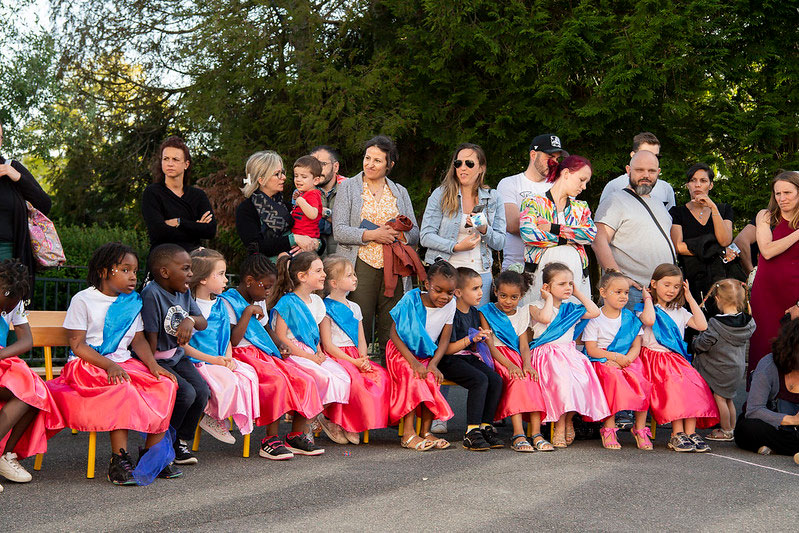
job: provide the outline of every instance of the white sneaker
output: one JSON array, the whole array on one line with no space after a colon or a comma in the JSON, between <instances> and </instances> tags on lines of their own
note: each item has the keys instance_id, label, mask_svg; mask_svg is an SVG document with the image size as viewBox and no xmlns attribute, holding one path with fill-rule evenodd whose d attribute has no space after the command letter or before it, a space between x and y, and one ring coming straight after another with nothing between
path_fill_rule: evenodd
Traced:
<instances>
[{"instance_id":1,"label":"white sneaker","mask_svg":"<svg viewBox=\"0 0 799 533\"><path fill-rule=\"evenodd\" d=\"M17 454L10 452L0 457L0 475L11 481L19 483L26 483L32 480L31 474L25 470L17 460Z\"/></svg>"},{"instance_id":2,"label":"white sneaker","mask_svg":"<svg viewBox=\"0 0 799 533\"><path fill-rule=\"evenodd\" d=\"M3 488L1 484L0 486L0 493L2 493L4 489Z\"/></svg>"},{"instance_id":3,"label":"white sneaker","mask_svg":"<svg viewBox=\"0 0 799 533\"><path fill-rule=\"evenodd\" d=\"M444 434L448 433L446 421L436 419L432 423L430 432L436 434Z\"/></svg>"},{"instance_id":4,"label":"white sneaker","mask_svg":"<svg viewBox=\"0 0 799 533\"><path fill-rule=\"evenodd\" d=\"M345 435L343 430L339 425L332 422L323 415L319 415L317 419L324 433L334 442L338 444L347 444L350 442Z\"/></svg>"},{"instance_id":5,"label":"white sneaker","mask_svg":"<svg viewBox=\"0 0 799 533\"><path fill-rule=\"evenodd\" d=\"M229 444L233 444L237 441L235 439L222 421L217 420L207 415L204 415L199 424L201 428L219 441Z\"/></svg>"}]
</instances>

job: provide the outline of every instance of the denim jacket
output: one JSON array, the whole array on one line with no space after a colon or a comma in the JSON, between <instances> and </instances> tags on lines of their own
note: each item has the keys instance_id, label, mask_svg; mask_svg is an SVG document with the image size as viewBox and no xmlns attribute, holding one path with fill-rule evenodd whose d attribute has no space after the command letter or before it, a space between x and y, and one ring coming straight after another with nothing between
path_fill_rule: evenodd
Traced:
<instances>
[{"instance_id":1,"label":"denim jacket","mask_svg":"<svg viewBox=\"0 0 799 533\"><path fill-rule=\"evenodd\" d=\"M432 192L423 215L420 231L420 244L427 248L424 262L433 263L438 256L448 261L453 253L453 249L456 244L462 215L462 204L459 193L459 207L455 216L445 217L442 210L443 187L438 187ZM481 236L480 249L483 269L490 269L492 264L492 250L500 251L505 247L506 231L505 209L496 190L480 188L478 192L478 204L486 204L485 212L488 218L488 224L486 234Z\"/></svg>"}]
</instances>

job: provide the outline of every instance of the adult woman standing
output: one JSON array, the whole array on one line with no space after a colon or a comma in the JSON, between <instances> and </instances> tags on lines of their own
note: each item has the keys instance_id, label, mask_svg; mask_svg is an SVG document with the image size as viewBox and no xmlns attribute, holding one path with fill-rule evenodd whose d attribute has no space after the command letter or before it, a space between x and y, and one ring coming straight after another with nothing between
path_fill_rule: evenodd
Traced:
<instances>
[{"instance_id":1,"label":"adult woman standing","mask_svg":"<svg viewBox=\"0 0 799 533\"><path fill-rule=\"evenodd\" d=\"M427 203L420 230L420 241L422 246L427 248L425 262L432 264L440 256L455 267L469 267L481 275L483 283L483 297L481 304L489 302L492 279L492 250L500 251L504 248L506 233L504 206L500 201L498 193L484 184L486 169L486 158L481 146L465 142L457 147L440 186L434 190ZM475 206L481 206L478 210L480 214L472 217Z\"/></svg>"},{"instance_id":2,"label":"adult woman standing","mask_svg":"<svg viewBox=\"0 0 799 533\"><path fill-rule=\"evenodd\" d=\"M173 136L166 139L160 146L151 166L154 182L145 189L142 200L142 214L147 227L151 249L163 243L173 243L184 247L188 252L199 247L201 239L212 239L216 234L217 226L208 197L201 189L190 186L191 158L188 147L180 137Z\"/></svg>"},{"instance_id":3,"label":"adult woman standing","mask_svg":"<svg viewBox=\"0 0 799 533\"><path fill-rule=\"evenodd\" d=\"M525 244L525 269L534 271L534 282L520 303L529 303L539 298L542 285L542 270L545 265L552 262L565 263L572 271L576 288L584 294L592 294L588 270L588 258L584 246L593 243L597 230L587 203L576 198L586 187L592 175L591 161L581 156L571 155L559 162L551 161L547 180L554 184L545 195L535 195L523 201L520 210L520 235Z\"/></svg>"},{"instance_id":4,"label":"adult woman standing","mask_svg":"<svg viewBox=\"0 0 799 533\"><path fill-rule=\"evenodd\" d=\"M261 253L272 258L283 252L308 251L315 251L314 239L303 235L295 235L290 231L295 222L283 197L286 175L282 158L275 152L270 150L257 152L248 159L245 169L247 177L242 191L246 199L238 205L235 215L236 228L242 242L249 251Z\"/></svg>"},{"instance_id":5,"label":"adult woman standing","mask_svg":"<svg viewBox=\"0 0 799 533\"><path fill-rule=\"evenodd\" d=\"M382 352L388 340L392 321L389 312L400 299L403 293L399 284L391 297L385 295L383 244L392 244L398 239L412 246L418 244L419 230L407 189L387 178L399 159L395 144L388 137L379 135L366 142L363 163L363 172L339 184L333 215L333 235L338 244L337 253L346 257L355 265L358 285L348 298L360 306L363 313L363 322L367 340L372 338L373 319L377 317L377 329L380 347ZM400 232L386 224L401 215L410 219L412 226L408 231Z\"/></svg>"},{"instance_id":6,"label":"adult woman standing","mask_svg":"<svg viewBox=\"0 0 799 533\"><path fill-rule=\"evenodd\" d=\"M772 192L768 207L758 213L756 220L757 241L760 251L757 270L751 292L751 308L757 327L750 341L749 366L750 373L756 368L760 359L770 352L770 341L777 335L780 320L787 311L797 306L799 299L799 227L799 171L781 172L772 182Z\"/></svg>"},{"instance_id":7,"label":"adult woman standing","mask_svg":"<svg viewBox=\"0 0 799 533\"><path fill-rule=\"evenodd\" d=\"M26 201L31 203L34 207L46 215L51 207L51 200L25 166L18 162L0 156L0 260L17 258L28 268L31 275L33 275L35 264L28 226ZM3 129L0 123L0 148L3 140Z\"/></svg>"},{"instance_id":8,"label":"adult woman standing","mask_svg":"<svg viewBox=\"0 0 799 533\"><path fill-rule=\"evenodd\" d=\"M690 167L686 173L686 184L691 200L686 204L672 207L669 212L672 218L672 224L670 233L692 294L697 301L701 301L716 281L728 277L726 261L734 260L738 254L727 248L732 242L733 209L727 204L715 202L708 196L713 187L714 174L708 165L700 162ZM706 304L715 305L709 300ZM711 307L710 314L715 314Z\"/></svg>"}]
</instances>

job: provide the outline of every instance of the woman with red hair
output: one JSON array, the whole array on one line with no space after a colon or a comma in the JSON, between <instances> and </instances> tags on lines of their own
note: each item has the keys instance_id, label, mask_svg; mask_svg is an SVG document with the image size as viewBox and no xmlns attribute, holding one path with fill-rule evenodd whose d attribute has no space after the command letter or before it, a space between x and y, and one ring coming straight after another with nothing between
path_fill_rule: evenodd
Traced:
<instances>
[{"instance_id":1,"label":"woman with red hair","mask_svg":"<svg viewBox=\"0 0 799 533\"><path fill-rule=\"evenodd\" d=\"M566 264L573 271L575 288L585 295L591 293L588 271L588 259L584 245L591 245L596 235L596 228L587 203L576 198L586 187L592 175L592 168L589 159L576 155L570 155L559 162L550 159L547 180L554 184L545 195L535 195L523 201L520 210L520 236L524 243L525 270L534 273L533 284L521 302L526 305L540 298L540 290L542 285L541 272L545 265L552 262L560 262Z\"/></svg>"}]
</instances>

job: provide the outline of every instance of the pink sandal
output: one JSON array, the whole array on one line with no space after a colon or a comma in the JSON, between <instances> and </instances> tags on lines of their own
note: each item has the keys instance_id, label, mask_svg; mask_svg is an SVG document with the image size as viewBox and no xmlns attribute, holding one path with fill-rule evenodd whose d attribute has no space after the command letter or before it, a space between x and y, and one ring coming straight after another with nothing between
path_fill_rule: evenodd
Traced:
<instances>
[{"instance_id":1,"label":"pink sandal","mask_svg":"<svg viewBox=\"0 0 799 533\"><path fill-rule=\"evenodd\" d=\"M637 430L632 428L631 432L635 439L638 448L644 450L653 450L653 445L650 439L651 435L650 427L646 426L642 428Z\"/></svg>"},{"instance_id":2,"label":"pink sandal","mask_svg":"<svg viewBox=\"0 0 799 533\"><path fill-rule=\"evenodd\" d=\"M600 429L600 434L602 439L602 443L604 448L613 450L617 450L621 449L621 446L617 439L617 434L618 428L606 428L604 427Z\"/></svg>"}]
</instances>

